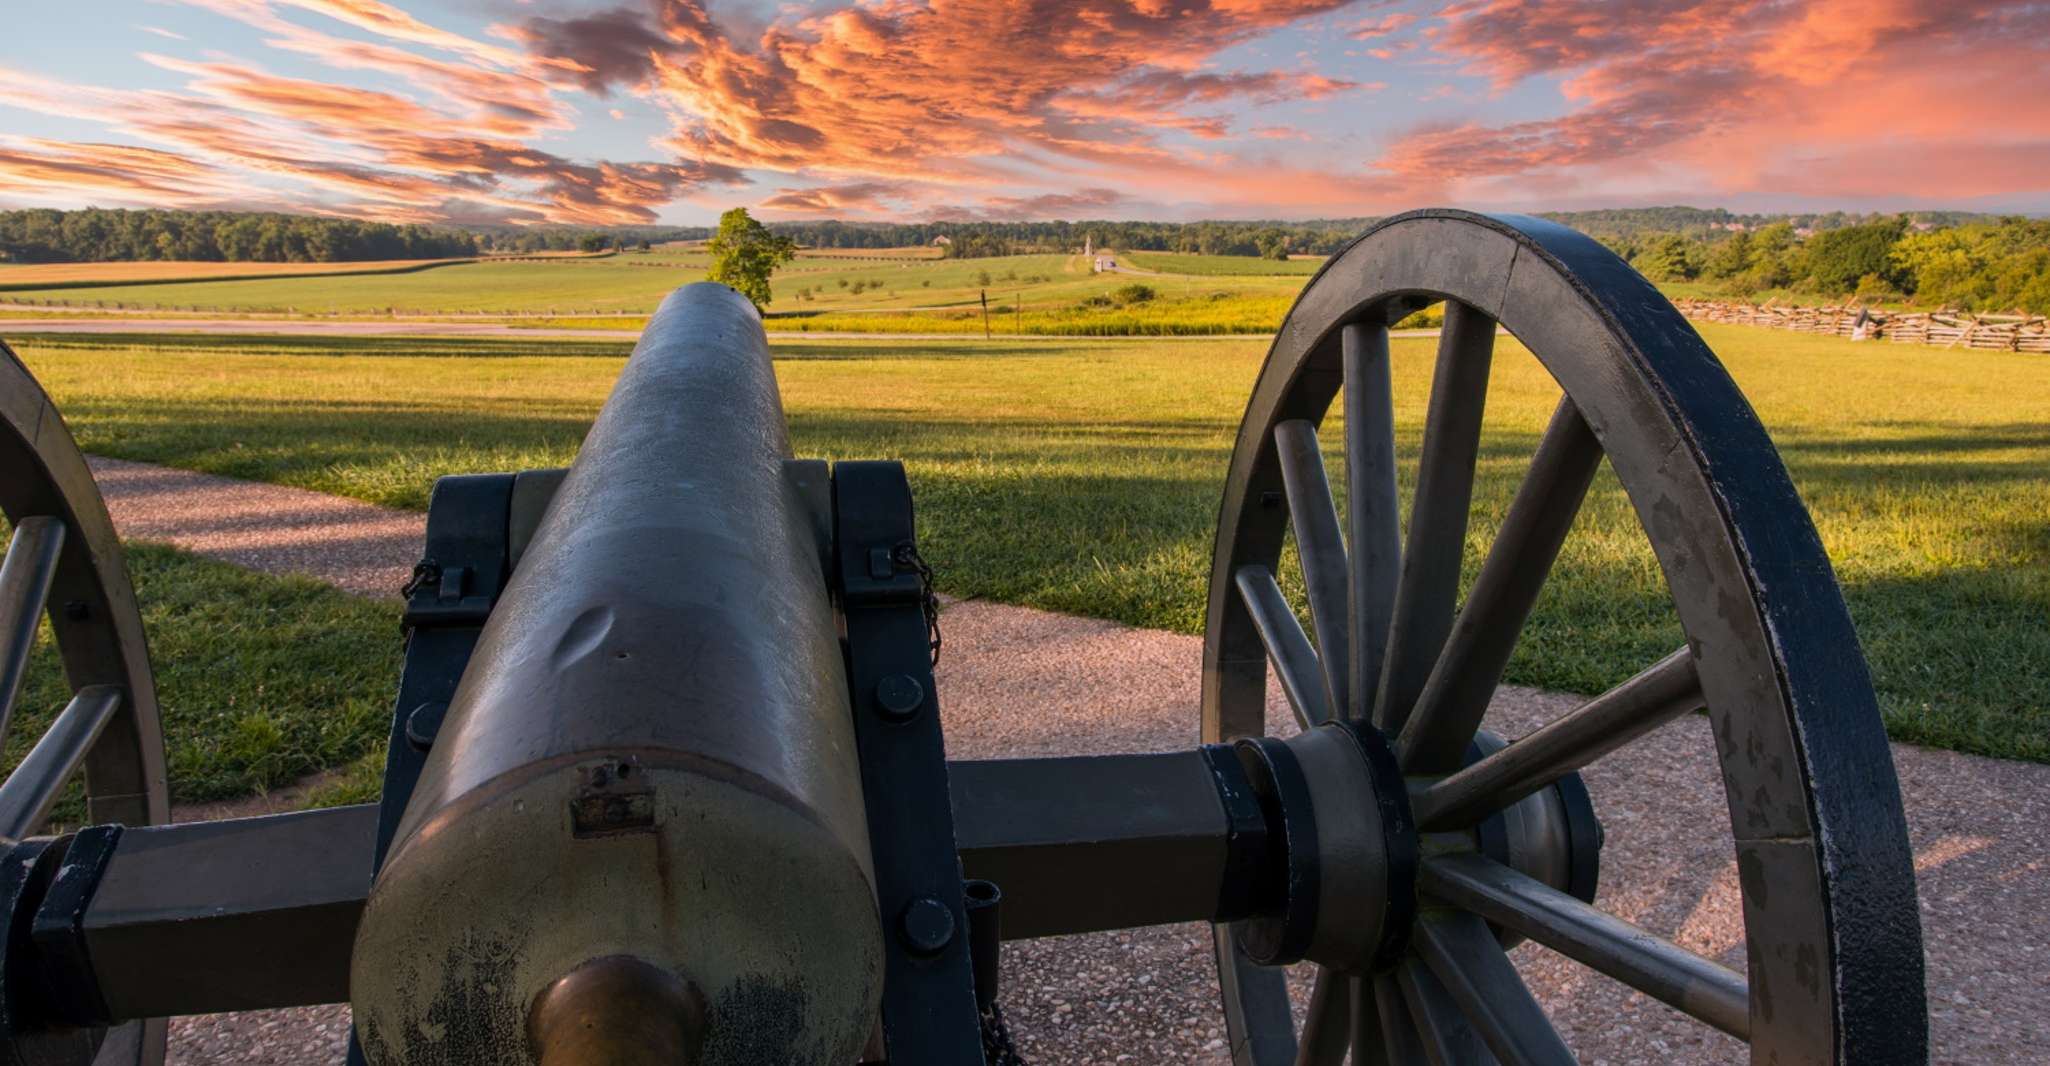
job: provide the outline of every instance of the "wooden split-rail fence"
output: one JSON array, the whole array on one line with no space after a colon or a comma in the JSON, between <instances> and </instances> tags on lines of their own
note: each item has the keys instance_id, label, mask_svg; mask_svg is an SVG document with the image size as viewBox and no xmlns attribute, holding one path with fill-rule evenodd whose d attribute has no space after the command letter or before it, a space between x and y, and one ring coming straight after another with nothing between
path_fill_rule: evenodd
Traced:
<instances>
[{"instance_id":1,"label":"wooden split-rail fence","mask_svg":"<svg viewBox=\"0 0 2050 1066\"><path fill-rule=\"evenodd\" d=\"M1856 306L1785 306L1681 299L1676 305L1688 318L1846 337L1855 340L1885 340L1894 343L1931 345L1950 348L2050 353L2050 320L2043 316L1981 314L1966 312L1895 312Z\"/></svg>"}]
</instances>

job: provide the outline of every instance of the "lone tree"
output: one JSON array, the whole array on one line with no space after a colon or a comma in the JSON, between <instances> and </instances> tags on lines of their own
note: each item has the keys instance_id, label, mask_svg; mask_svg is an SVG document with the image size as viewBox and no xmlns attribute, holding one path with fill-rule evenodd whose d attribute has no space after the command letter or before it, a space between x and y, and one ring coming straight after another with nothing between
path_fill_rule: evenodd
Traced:
<instances>
[{"instance_id":1,"label":"lone tree","mask_svg":"<svg viewBox=\"0 0 2050 1066\"><path fill-rule=\"evenodd\" d=\"M790 238L773 234L743 208L735 208L722 213L717 231L707 245L713 260L707 279L728 285L747 296L759 309L771 302L770 277L777 268L795 257L795 243Z\"/></svg>"}]
</instances>

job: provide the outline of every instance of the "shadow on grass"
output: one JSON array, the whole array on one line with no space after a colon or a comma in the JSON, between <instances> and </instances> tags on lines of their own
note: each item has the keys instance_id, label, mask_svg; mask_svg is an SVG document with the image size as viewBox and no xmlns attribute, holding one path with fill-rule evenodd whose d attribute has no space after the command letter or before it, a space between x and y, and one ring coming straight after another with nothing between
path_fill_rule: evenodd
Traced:
<instances>
[{"instance_id":1,"label":"shadow on grass","mask_svg":"<svg viewBox=\"0 0 2050 1066\"><path fill-rule=\"evenodd\" d=\"M1185 632L1200 632L1217 511L1236 427L1236 414L1062 422L1016 416L936 417L926 411L798 410L789 416L796 453L827 458L896 458L906 462L917 498L922 541L946 591ZM436 403L432 390L387 401L174 402L142 409L109 401L77 405L66 412L86 448L100 453L356 495L393 505L420 509L435 476L563 464L573 457L596 407L588 400L529 401L517 414ZM2050 760L2049 580L1953 560L1925 576L1898 576L1918 559L1884 542L1842 575L1896 737L1986 754ZM1680 645L1680 633L1633 516L1605 474L1510 665L1512 682L1583 693L1603 690ZM1794 434L1783 452L1809 499L1886 515L1878 499L1924 479L1945 484L2023 479L2041 464L1976 461L1889 463L1876 447L1857 465L1833 462L1843 446ZM1468 565L1471 574L1535 444L1536 433L1497 429L1484 439ZM1975 514L1973 553L1999 549L2021 559L2050 559L2050 522ZM1888 446L1971 456L1981 444L1962 432L1930 432ZM1988 436L2033 445L2038 425L1989 427ZM1405 462L1414 462L1413 427L1400 438Z\"/></svg>"}]
</instances>

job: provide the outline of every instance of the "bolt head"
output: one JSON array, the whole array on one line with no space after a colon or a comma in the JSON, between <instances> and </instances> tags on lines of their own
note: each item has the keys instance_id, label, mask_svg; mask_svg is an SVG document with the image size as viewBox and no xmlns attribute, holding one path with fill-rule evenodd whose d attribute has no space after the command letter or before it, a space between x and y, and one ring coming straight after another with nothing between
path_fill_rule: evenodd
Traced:
<instances>
[{"instance_id":1,"label":"bolt head","mask_svg":"<svg viewBox=\"0 0 2050 1066\"><path fill-rule=\"evenodd\" d=\"M877 710L887 719L900 722L909 720L917 715L925 700L924 687L917 679L905 674L894 674L883 677L877 684L874 695Z\"/></svg>"},{"instance_id":2,"label":"bolt head","mask_svg":"<svg viewBox=\"0 0 2050 1066\"><path fill-rule=\"evenodd\" d=\"M427 752L432 746L447 710L447 704L440 702L423 702L408 715L405 728L405 734L409 745L419 752Z\"/></svg>"},{"instance_id":3,"label":"bolt head","mask_svg":"<svg viewBox=\"0 0 2050 1066\"><path fill-rule=\"evenodd\" d=\"M952 911L938 899L930 897L917 897L907 904L900 918L900 931L906 946L914 953L922 955L936 954L946 948L954 937L955 921Z\"/></svg>"}]
</instances>

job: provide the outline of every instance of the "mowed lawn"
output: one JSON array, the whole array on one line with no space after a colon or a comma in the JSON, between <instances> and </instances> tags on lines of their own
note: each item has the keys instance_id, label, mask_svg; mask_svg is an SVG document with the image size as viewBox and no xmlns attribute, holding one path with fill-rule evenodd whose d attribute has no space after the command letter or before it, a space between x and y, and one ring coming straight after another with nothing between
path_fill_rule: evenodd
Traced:
<instances>
[{"instance_id":1,"label":"mowed lawn","mask_svg":"<svg viewBox=\"0 0 2050 1066\"><path fill-rule=\"evenodd\" d=\"M355 763L360 769L321 796L344 801L365 798L362 780L377 780L366 772L381 765L402 654L397 603L353 596L309 579L261 575L160 545L128 544L124 552L150 644L173 801L179 803L237 798L291 784L317 771ZM70 697L46 624L0 754L0 766L11 768L26 754ZM73 822L84 813L76 781L54 813L59 822Z\"/></svg>"},{"instance_id":2,"label":"mowed lawn","mask_svg":"<svg viewBox=\"0 0 2050 1066\"><path fill-rule=\"evenodd\" d=\"M1311 275L1323 266L1324 257L1309 257L1274 260L1251 256L1210 255L1145 251L1126 251L1117 253L1121 262L1137 269L1174 274L1203 275Z\"/></svg>"},{"instance_id":3,"label":"mowed lawn","mask_svg":"<svg viewBox=\"0 0 2050 1066\"><path fill-rule=\"evenodd\" d=\"M702 279L709 260L702 256L625 255L598 258L553 257L519 261L459 263L416 272L261 278L79 288L31 289L5 293L9 300L78 307L315 314L582 312L646 312L679 283Z\"/></svg>"},{"instance_id":4,"label":"mowed lawn","mask_svg":"<svg viewBox=\"0 0 2050 1066\"><path fill-rule=\"evenodd\" d=\"M1274 330L1309 271L1283 269L1297 264L1233 257L1176 257L1210 264L1200 273L1140 277L1091 273L1082 257L1055 254L945 260L904 254L861 254L839 249L833 254L803 253L773 278L772 329L884 332L982 332L985 295L997 330L1057 334L1262 333ZM604 257L461 263L408 273L364 273L190 281L181 283L26 288L1 294L6 302L67 308L256 314L375 316L541 316L560 324L618 328L621 316L649 314L676 285L704 279L710 260L701 250L661 250ZM1147 295L1136 302L1118 290L1144 284ZM137 264L86 264L94 270Z\"/></svg>"},{"instance_id":5,"label":"mowed lawn","mask_svg":"<svg viewBox=\"0 0 2050 1066\"><path fill-rule=\"evenodd\" d=\"M778 368L798 453L826 458L903 458L918 496L923 544L947 591L1197 633L1216 511L1232 435L1265 348L1259 341L879 341L777 341ZM1838 565L1896 738L1975 752L2050 761L2050 362L2039 356L1940 351L1709 325L1702 328L1771 429ZM428 355L394 355L390 338L354 350L231 339L100 350L75 337L63 345L22 339L16 347L52 390L87 450L423 507L434 475L567 463L618 369L624 345L587 344L536 357L533 342L423 342ZM1582 692L1600 691L1672 649L1681 638L1648 548L1620 488L1602 475L1511 666L1510 681ZM1493 380L1468 566L1477 567L1558 392L1529 356L1505 347ZM1413 462L1428 385L1432 341L1395 342L1399 446ZM1338 425L1326 425L1335 481Z\"/></svg>"}]
</instances>

